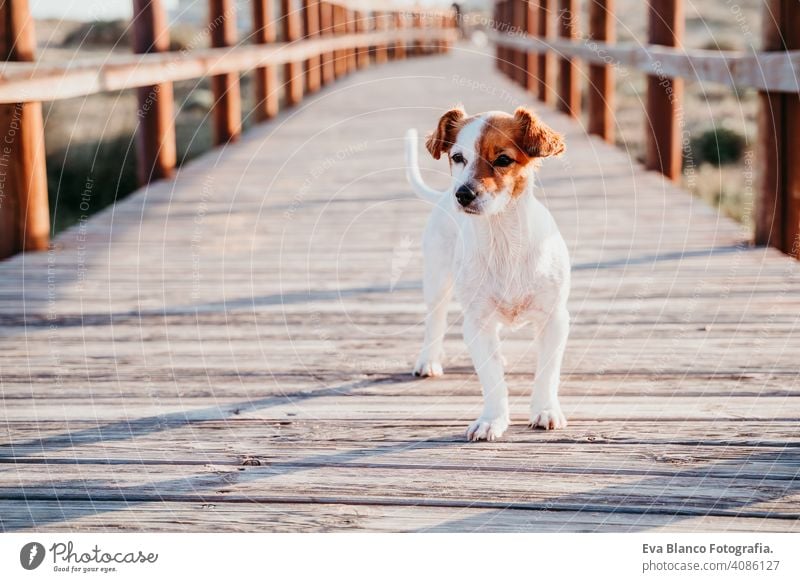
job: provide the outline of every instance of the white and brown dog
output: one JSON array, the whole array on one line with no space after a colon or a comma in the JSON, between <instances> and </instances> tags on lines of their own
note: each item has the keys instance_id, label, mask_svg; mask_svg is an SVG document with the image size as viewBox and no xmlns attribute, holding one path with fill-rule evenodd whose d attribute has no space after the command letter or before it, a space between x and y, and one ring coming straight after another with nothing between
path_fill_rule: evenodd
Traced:
<instances>
[{"instance_id":1,"label":"white and brown dog","mask_svg":"<svg viewBox=\"0 0 800 582\"><path fill-rule=\"evenodd\" d=\"M538 363L530 408L530 425L550 430L567 426L558 399L560 370L569 328L569 316L566 305L570 286L570 266L567 247L550 212L534 197L534 173L542 158L559 155L566 149L561 135L539 121L528 109L520 108L512 115L495 111L469 117L460 106L445 113L425 144L435 160L447 154L452 178L451 188L444 192L435 191L424 184L418 168L416 130L409 130L406 139L408 178L417 195L435 204L424 235L424 296L427 307L425 340L413 372L419 376L442 376L443 338L446 328L447 307L454 287L464 313L463 335L482 386L484 405L482 415L466 429L468 440L493 440L503 435L509 424L509 405L498 331L504 326L516 328L531 322L535 328L538 344Z\"/></svg>"}]
</instances>

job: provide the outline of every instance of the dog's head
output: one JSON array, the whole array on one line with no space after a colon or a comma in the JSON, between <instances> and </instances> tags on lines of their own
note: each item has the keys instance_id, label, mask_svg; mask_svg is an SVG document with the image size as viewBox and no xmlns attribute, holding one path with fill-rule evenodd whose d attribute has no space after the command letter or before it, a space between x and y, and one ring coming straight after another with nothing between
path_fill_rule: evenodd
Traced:
<instances>
[{"instance_id":1,"label":"dog's head","mask_svg":"<svg viewBox=\"0 0 800 582\"><path fill-rule=\"evenodd\" d=\"M468 117L463 108L459 107L447 112L442 116L435 131L428 136L426 146L433 157L438 160L443 154L448 156L453 177L452 192L456 207L469 214L490 215L502 212L510 201L524 193L539 159L561 154L566 149L562 136L538 120L531 111L523 107L518 108L513 115L502 112L491 112Z\"/></svg>"}]
</instances>

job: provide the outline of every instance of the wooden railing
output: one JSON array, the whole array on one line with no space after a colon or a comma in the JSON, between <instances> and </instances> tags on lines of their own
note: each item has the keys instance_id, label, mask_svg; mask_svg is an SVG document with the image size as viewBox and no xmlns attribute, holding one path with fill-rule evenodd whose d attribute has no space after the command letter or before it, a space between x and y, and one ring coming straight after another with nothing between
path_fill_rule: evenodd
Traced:
<instances>
[{"instance_id":1,"label":"wooden railing","mask_svg":"<svg viewBox=\"0 0 800 582\"><path fill-rule=\"evenodd\" d=\"M281 91L287 106L297 105L304 97L357 69L408 56L447 52L456 38L454 13L419 9L373 11L374 2L299 0L281 0L279 7L271 0L252 0L252 32L245 45L237 40L235 0L209 0L208 28L212 49L170 52L167 16L161 0L133 0L133 55L57 63L35 63L35 34L27 0L0 0L0 46L5 60L0 75L0 259L22 251L48 249L50 227L41 102L133 88L138 92L137 172L140 183L171 176L177 164L172 82L211 75L214 103L212 112L215 144L220 145L236 140L242 132L242 119L239 72L252 71L254 76L256 120L267 120L277 115ZM284 67L284 84L279 86L276 70ZM279 27L283 42L276 42Z\"/></svg>"},{"instance_id":2,"label":"wooden railing","mask_svg":"<svg viewBox=\"0 0 800 582\"><path fill-rule=\"evenodd\" d=\"M497 60L500 70L535 94L537 98L575 117L580 116L582 79L586 78L587 130L612 143L614 139L614 70L622 65L648 74L646 106L646 167L658 171L676 182L682 174L682 154L687 145L688 130L683 125L683 79L711 81L739 88L753 87L759 91L759 115L755 154L759 176L754 218L756 244L771 245L800 259L800 49L800 3L796 0L765 0L761 52L712 51L681 48L684 24L682 0L649 0L649 44L615 44L614 0L588 0L589 27L581 34L578 0L501 0L495 3L493 39L497 47ZM581 76L578 61L588 63L588 74Z\"/></svg>"}]
</instances>

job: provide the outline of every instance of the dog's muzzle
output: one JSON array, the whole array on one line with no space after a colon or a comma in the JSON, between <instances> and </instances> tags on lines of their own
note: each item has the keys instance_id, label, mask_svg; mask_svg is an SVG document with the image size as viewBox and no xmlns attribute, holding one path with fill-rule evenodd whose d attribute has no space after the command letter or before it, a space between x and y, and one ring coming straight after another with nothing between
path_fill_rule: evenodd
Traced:
<instances>
[{"instance_id":1,"label":"dog's muzzle","mask_svg":"<svg viewBox=\"0 0 800 582\"><path fill-rule=\"evenodd\" d=\"M477 196L475 192L466 184L459 187L455 194L456 199L462 207L467 207L474 201Z\"/></svg>"}]
</instances>

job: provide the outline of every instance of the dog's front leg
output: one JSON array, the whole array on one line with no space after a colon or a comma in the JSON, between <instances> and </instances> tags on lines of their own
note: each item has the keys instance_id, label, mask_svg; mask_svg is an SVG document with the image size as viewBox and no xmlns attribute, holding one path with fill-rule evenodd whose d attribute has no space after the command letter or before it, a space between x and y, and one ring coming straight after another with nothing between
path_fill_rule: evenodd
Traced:
<instances>
[{"instance_id":1,"label":"dog's front leg","mask_svg":"<svg viewBox=\"0 0 800 582\"><path fill-rule=\"evenodd\" d=\"M443 341L447 326L447 312L452 292L452 279L449 272L444 270L438 264L430 265L434 262L426 258L424 292L427 309L425 324L425 337L422 349L413 370L414 375L425 377L442 375Z\"/></svg>"},{"instance_id":2,"label":"dog's front leg","mask_svg":"<svg viewBox=\"0 0 800 582\"><path fill-rule=\"evenodd\" d=\"M533 428L540 427L547 430L564 428L568 425L566 419L561 409L558 397L561 367L569 330L569 314L565 308L561 308L549 318L539 339L537 372L535 377L530 412L530 421Z\"/></svg>"},{"instance_id":3,"label":"dog's front leg","mask_svg":"<svg viewBox=\"0 0 800 582\"><path fill-rule=\"evenodd\" d=\"M502 436L509 424L509 411L507 387L505 382L502 358L500 353L499 326L496 322L478 322L468 314L465 315L463 330L464 337L481 384L484 402L484 408L481 416L468 427L466 434L468 440L494 440Z\"/></svg>"}]
</instances>

